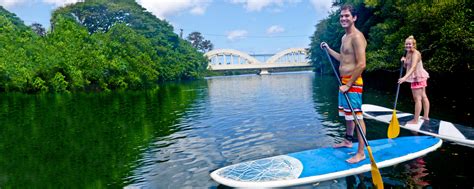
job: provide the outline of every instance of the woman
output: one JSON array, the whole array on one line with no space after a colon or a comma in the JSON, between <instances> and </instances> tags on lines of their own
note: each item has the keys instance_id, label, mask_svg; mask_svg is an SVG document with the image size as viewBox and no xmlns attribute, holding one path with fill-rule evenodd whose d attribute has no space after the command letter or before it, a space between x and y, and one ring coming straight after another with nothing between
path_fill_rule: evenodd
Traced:
<instances>
[{"instance_id":1,"label":"woman","mask_svg":"<svg viewBox=\"0 0 474 189\"><path fill-rule=\"evenodd\" d=\"M411 88L413 97L415 104L415 109L414 116L413 120L408 121L407 124L418 124L419 118L422 108L424 113L422 119L425 120L429 120L429 112L430 104L428 98L426 94L427 80L429 76L428 72L424 69L421 58L421 54L416 48L416 41L413 36L409 36L405 41L405 49L407 52L406 57L402 57L401 60L408 71L406 72L405 76L399 79L398 83L409 82L411 83Z\"/></svg>"}]
</instances>

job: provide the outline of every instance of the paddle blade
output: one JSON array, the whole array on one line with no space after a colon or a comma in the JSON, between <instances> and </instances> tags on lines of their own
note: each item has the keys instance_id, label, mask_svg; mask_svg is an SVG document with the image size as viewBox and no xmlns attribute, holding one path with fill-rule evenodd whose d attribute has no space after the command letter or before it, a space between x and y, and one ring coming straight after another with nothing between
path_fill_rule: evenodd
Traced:
<instances>
[{"instance_id":1,"label":"paddle blade","mask_svg":"<svg viewBox=\"0 0 474 189\"><path fill-rule=\"evenodd\" d=\"M398 136L400 132L400 127L398 119L397 120L396 110L394 109L393 111L392 118L389 125L388 129L387 134L390 139L398 137Z\"/></svg>"},{"instance_id":2,"label":"paddle blade","mask_svg":"<svg viewBox=\"0 0 474 189\"><path fill-rule=\"evenodd\" d=\"M373 157L371 148L369 147L371 146L367 146L367 150L370 158L371 164L371 172L373 183L376 187L378 189L382 189L384 188L382 178L378 168Z\"/></svg>"}]
</instances>

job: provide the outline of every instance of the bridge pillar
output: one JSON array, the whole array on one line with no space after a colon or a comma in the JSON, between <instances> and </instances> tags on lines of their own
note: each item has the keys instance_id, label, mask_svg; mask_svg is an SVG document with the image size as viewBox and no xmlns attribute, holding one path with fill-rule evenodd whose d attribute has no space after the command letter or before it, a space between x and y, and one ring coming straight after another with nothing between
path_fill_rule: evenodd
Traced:
<instances>
[{"instance_id":1,"label":"bridge pillar","mask_svg":"<svg viewBox=\"0 0 474 189\"><path fill-rule=\"evenodd\" d=\"M261 69L259 75L269 75L270 74L268 70L269 69Z\"/></svg>"}]
</instances>

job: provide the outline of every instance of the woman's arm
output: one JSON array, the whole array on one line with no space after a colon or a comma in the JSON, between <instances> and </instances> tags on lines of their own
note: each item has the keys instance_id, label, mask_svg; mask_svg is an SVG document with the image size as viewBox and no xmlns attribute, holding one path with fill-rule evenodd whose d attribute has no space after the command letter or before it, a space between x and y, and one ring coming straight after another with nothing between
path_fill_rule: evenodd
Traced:
<instances>
[{"instance_id":1,"label":"woman's arm","mask_svg":"<svg viewBox=\"0 0 474 189\"><path fill-rule=\"evenodd\" d=\"M420 60L421 56L419 52L415 51L412 55L411 61L412 63L411 67L409 68L404 77L400 78L398 83L402 83L406 81L411 74L413 74L413 73L416 69L417 64L421 61Z\"/></svg>"}]
</instances>

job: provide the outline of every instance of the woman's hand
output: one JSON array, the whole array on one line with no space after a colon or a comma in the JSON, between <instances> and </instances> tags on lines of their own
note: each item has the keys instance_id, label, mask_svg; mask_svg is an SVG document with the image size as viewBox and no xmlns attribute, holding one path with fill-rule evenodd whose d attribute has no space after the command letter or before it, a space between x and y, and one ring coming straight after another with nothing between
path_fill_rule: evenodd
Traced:
<instances>
[{"instance_id":1,"label":"woman's hand","mask_svg":"<svg viewBox=\"0 0 474 189\"><path fill-rule=\"evenodd\" d=\"M400 61L403 62L403 67L406 68L407 67L406 58L407 57L402 57Z\"/></svg>"},{"instance_id":2,"label":"woman's hand","mask_svg":"<svg viewBox=\"0 0 474 189\"><path fill-rule=\"evenodd\" d=\"M406 81L406 77L403 77L399 79L398 82L400 84Z\"/></svg>"}]
</instances>

